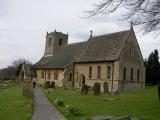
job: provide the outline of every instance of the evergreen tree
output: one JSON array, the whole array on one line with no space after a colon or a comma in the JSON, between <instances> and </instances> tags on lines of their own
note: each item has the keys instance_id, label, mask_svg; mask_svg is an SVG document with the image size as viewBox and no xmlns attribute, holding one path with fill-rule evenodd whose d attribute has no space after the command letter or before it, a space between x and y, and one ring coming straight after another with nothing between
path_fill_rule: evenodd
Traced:
<instances>
[{"instance_id":1,"label":"evergreen tree","mask_svg":"<svg viewBox=\"0 0 160 120\"><path fill-rule=\"evenodd\" d=\"M153 53L152 51L148 58L149 59L144 61L146 62L144 62L146 67L146 83L150 83L154 85L157 84L157 83L160 79L160 69L159 54L157 48L156 51L155 49Z\"/></svg>"}]
</instances>

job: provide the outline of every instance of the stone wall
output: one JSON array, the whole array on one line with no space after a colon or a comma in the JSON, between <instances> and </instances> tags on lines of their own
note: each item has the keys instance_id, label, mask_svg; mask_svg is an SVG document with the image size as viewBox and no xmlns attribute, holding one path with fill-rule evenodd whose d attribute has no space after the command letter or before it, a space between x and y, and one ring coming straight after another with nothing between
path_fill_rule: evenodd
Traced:
<instances>
[{"instance_id":1,"label":"stone wall","mask_svg":"<svg viewBox=\"0 0 160 120\"><path fill-rule=\"evenodd\" d=\"M113 65L113 63L111 62L104 62L106 63L102 62L104 63L92 63L80 64L76 63L74 67L74 82L75 80L74 86L77 88L81 88L82 84L82 77L85 77L85 81L86 85L93 87L94 85L94 83L99 82L101 85L101 91L105 90L104 89L103 86L104 82L107 82L108 84L109 91L111 91L113 85L114 88L112 89L118 89L118 83L119 82L115 81L112 82L113 73L112 75ZM111 66L111 78L109 79L107 79L107 66ZM99 80L97 77L97 67L100 66L101 68L101 76ZM89 78L89 67L92 67L92 78ZM115 74L115 78L116 76L117 75L119 74ZM111 84L113 83L114 85Z\"/></svg>"},{"instance_id":2,"label":"stone wall","mask_svg":"<svg viewBox=\"0 0 160 120\"><path fill-rule=\"evenodd\" d=\"M55 82L56 87L57 86L61 86L59 87L63 86L64 74L64 70L41 70L37 70L37 82L40 84L44 84L45 81ZM54 76L55 74L53 73L57 72L58 76L58 77L56 80ZM44 78L42 78L42 71L44 72ZM50 79L48 76L48 72L50 72Z\"/></svg>"}]
</instances>

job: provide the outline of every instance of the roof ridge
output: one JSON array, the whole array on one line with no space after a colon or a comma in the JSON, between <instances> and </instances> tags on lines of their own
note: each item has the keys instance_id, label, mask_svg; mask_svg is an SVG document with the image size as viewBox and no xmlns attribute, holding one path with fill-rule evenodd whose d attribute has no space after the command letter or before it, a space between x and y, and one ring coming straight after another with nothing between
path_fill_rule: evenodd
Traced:
<instances>
[{"instance_id":1,"label":"roof ridge","mask_svg":"<svg viewBox=\"0 0 160 120\"><path fill-rule=\"evenodd\" d=\"M94 36L91 38L102 37L103 36L115 34L123 32L127 32L128 31L129 33L130 30L131 29L127 30L119 31L115 32L106 34Z\"/></svg>"}]
</instances>

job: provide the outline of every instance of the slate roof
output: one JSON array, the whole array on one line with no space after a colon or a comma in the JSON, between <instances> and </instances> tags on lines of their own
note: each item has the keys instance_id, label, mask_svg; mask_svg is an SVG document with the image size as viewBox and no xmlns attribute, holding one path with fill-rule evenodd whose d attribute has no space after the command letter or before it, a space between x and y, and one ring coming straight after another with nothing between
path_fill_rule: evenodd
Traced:
<instances>
[{"instance_id":1,"label":"slate roof","mask_svg":"<svg viewBox=\"0 0 160 120\"><path fill-rule=\"evenodd\" d=\"M26 75L31 76L36 75L33 65L29 64L24 64L24 67Z\"/></svg>"},{"instance_id":2,"label":"slate roof","mask_svg":"<svg viewBox=\"0 0 160 120\"><path fill-rule=\"evenodd\" d=\"M75 62L88 62L105 61L113 61L117 59L120 53L124 43L127 39L130 32L130 30L125 30L127 31L123 31L109 34L99 36L91 37L88 41L85 48L83 50L80 54L76 59Z\"/></svg>"},{"instance_id":3,"label":"slate roof","mask_svg":"<svg viewBox=\"0 0 160 120\"><path fill-rule=\"evenodd\" d=\"M83 46L86 42L87 41L83 42L82 42L70 44L59 47L61 48L55 49L55 50L52 56L48 56L44 57L44 56L41 58L39 62L38 62L34 65L36 69L52 69L50 68L59 69L64 69L66 66L67 65L73 61L76 56L82 48Z\"/></svg>"},{"instance_id":4,"label":"slate roof","mask_svg":"<svg viewBox=\"0 0 160 120\"><path fill-rule=\"evenodd\" d=\"M117 59L118 58L124 43L127 39L131 30L125 30L127 31L122 31L114 33L103 35L92 37L87 41L83 42L76 43L72 44L65 45L55 50L52 56L42 57L39 62L38 62L33 66L37 69L53 69L51 68L58 69L65 69L65 68L69 63L74 62L90 62L109 61L113 61Z\"/></svg>"}]
</instances>

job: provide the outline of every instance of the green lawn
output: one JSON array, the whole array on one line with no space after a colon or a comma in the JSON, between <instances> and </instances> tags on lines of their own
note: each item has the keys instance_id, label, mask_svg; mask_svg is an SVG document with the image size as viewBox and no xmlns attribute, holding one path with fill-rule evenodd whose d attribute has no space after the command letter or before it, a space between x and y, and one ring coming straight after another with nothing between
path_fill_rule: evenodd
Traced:
<instances>
[{"instance_id":1,"label":"green lawn","mask_svg":"<svg viewBox=\"0 0 160 120\"><path fill-rule=\"evenodd\" d=\"M70 115L66 112L64 107L59 107L55 105L68 119L69 120L86 120L86 119L96 115L104 115L123 116L128 116L137 117L141 119L142 120L160 120L160 104L158 100L157 89L156 87L148 87L144 89L146 90L133 92L124 93L114 96L114 98L116 98L120 100L112 101L104 101L100 98L103 98L112 97L108 94L106 94L102 93L101 96L93 96L91 92L87 95L81 95L81 93L77 91L69 90L64 90L61 88L57 88L56 91L49 94L47 94L47 90L44 90L46 94L49 98L52 103L54 104L55 99L59 99L60 98L64 100L65 104L76 104L80 110L81 115L77 116L79 117L74 117Z\"/></svg>"},{"instance_id":2,"label":"green lawn","mask_svg":"<svg viewBox=\"0 0 160 120\"><path fill-rule=\"evenodd\" d=\"M22 96L22 87L16 84L9 84L8 90L4 91L3 92L0 88L0 120L29 120L31 119L33 104L33 100Z\"/></svg>"}]
</instances>

